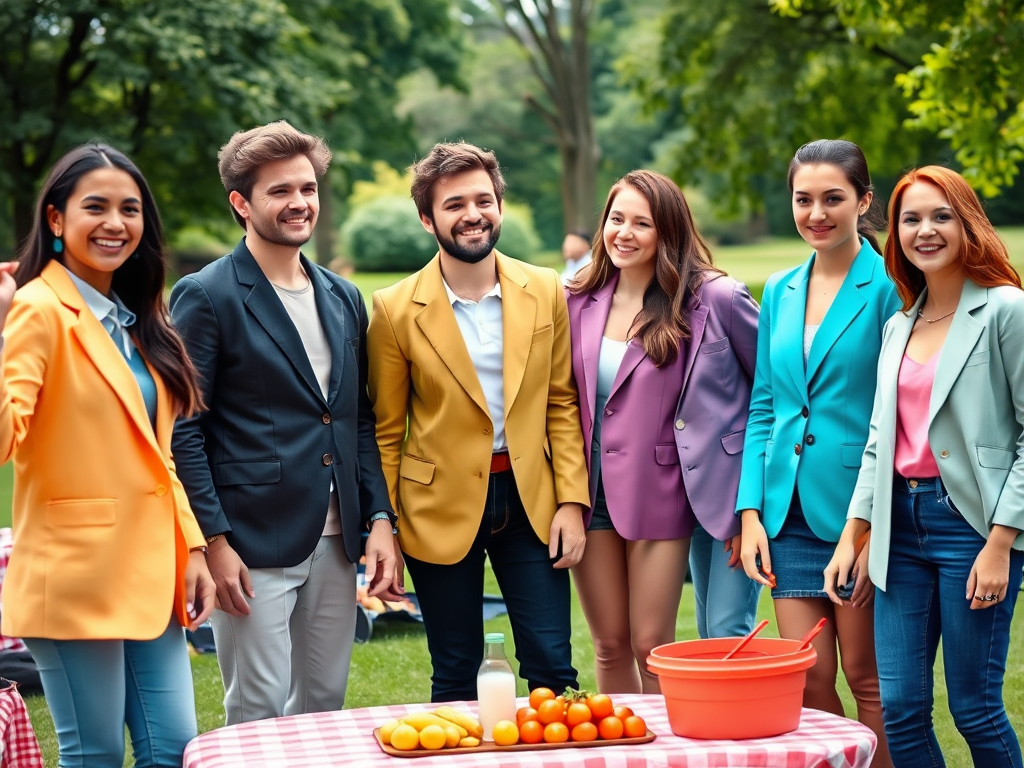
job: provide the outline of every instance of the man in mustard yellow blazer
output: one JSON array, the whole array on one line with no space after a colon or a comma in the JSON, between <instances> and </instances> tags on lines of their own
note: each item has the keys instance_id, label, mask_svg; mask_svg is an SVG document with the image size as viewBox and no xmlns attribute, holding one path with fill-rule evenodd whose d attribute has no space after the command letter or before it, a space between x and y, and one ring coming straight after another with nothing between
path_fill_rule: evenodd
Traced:
<instances>
[{"instance_id":1,"label":"man in mustard yellow blazer","mask_svg":"<svg viewBox=\"0 0 1024 768\"><path fill-rule=\"evenodd\" d=\"M374 295L368 338L370 396L377 421L377 437L391 501L399 517L399 543L416 586L433 666L432 701L477 699L475 676L483 654L482 594L485 553L489 559L509 611L521 676L533 687L546 686L558 691L578 683L571 661L569 568L581 559L585 541L582 513L589 496L576 392L572 382L568 317L563 289L556 273L509 258L493 250L500 233L504 181L494 155L466 143L436 145L414 168L413 195L424 227L436 237L440 253L419 272Z\"/></svg>"}]
</instances>

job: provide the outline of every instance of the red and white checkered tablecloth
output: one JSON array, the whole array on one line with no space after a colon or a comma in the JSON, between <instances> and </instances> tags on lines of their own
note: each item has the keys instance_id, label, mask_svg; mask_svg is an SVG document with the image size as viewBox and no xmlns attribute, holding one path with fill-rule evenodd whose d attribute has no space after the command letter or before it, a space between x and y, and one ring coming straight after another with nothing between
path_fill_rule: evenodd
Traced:
<instances>
[{"instance_id":1,"label":"red and white checkered tablecloth","mask_svg":"<svg viewBox=\"0 0 1024 768\"><path fill-rule=\"evenodd\" d=\"M661 695L616 695L614 702L628 706L647 721L649 729L658 736L653 742L637 745L452 754L441 751L435 756L411 759L392 757L382 752L372 733L374 728L409 711L430 709L426 704L384 706L281 718L221 728L204 734L191 741L184 754L183 768L356 768L504 768L518 766L562 766L568 768L867 768L876 748L876 735L860 723L806 708L798 730L775 738L743 741L700 741L673 736ZM456 707L475 713L475 703L455 703Z\"/></svg>"}]
</instances>

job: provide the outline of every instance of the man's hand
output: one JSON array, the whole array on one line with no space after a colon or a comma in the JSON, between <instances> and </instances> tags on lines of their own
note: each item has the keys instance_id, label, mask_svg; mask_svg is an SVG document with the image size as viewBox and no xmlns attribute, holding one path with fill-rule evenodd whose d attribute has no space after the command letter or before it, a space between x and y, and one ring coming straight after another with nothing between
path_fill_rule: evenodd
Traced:
<instances>
[{"instance_id":1,"label":"man's hand","mask_svg":"<svg viewBox=\"0 0 1024 768\"><path fill-rule=\"evenodd\" d=\"M404 596L404 561L401 566L402 574L401 581L398 575L400 556L400 551L397 545L397 537L393 535L391 523L387 520L378 520L373 523L366 544L366 565L365 576L370 596L376 596L387 601L398 601Z\"/></svg>"},{"instance_id":2,"label":"man's hand","mask_svg":"<svg viewBox=\"0 0 1024 768\"><path fill-rule=\"evenodd\" d=\"M190 551L189 560L185 575L188 614L192 621L187 628L193 632L206 621L214 610L216 599L216 586L208 568L205 555L201 550Z\"/></svg>"},{"instance_id":3,"label":"man's hand","mask_svg":"<svg viewBox=\"0 0 1024 768\"><path fill-rule=\"evenodd\" d=\"M564 503L559 506L552 521L549 536L549 558L555 558L561 543L562 556L554 564L554 568L569 568L575 565L582 559L586 542L585 530L583 526L583 506L578 503Z\"/></svg>"},{"instance_id":4,"label":"man's hand","mask_svg":"<svg viewBox=\"0 0 1024 768\"><path fill-rule=\"evenodd\" d=\"M246 597L255 598L255 593L253 589L248 569L225 539L219 539L207 549L206 561L216 586L217 607L233 616L249 616L250 610Z\"/></svg>"}]
</instances>

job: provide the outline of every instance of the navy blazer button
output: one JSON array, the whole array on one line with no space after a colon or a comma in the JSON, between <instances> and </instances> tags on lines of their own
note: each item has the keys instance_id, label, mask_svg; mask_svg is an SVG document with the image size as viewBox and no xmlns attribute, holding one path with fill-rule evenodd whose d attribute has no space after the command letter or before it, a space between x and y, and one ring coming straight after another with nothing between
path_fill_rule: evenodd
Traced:
<instances>
[{"instance_id":1,"label":"navy blazer button","mask_svg":"<svg viewBox=\"0 0 1024 768\"><path fill-rule=\"evenodd\" d=\"M807 435L805 439L806 444L809 446L813 445L815 441L815 438L812 433L811 435Z\"/></svg>"},{"instance_id":2,"label":"navy blazer button","mask_svg":"<svg viewBox=\"0 0 1024 768\"><path fill-rule=\"evenodd\" d=\"M794 449L795 454L798 456L801 454L802 448L801 444L797 443L799 444L795 444Z\"/></svg>"},{"instance_id":3,"label":"navy blazer button","mask_svg":"<svg viewBox=\"0 0 1024 768\"><path fill-rule=\"evenodd\" d=\"M805 418L809 417L809 409L805 405L801 410L801 416Z\"/></svg>"},{"instance_id":4,"label":"navy blazer button","mask_svg":"<svg viewBox=\"0 0 1024 768\"><path fill-rule=\"evenodd\" d=\"M331 454L325 453L322 457L322 462L324 466L330 466L333 462L333 458Z\"/></svg>"},{"instance_id":5,"label":"navy blazer button","mask_svg":"<svg viewBox=\"0 0 1024 768\"><path fill-rule=\"evenodd\" d=\"M331 424L332 420L331 414L329 413L324 413L322 417L322 420L325 425L327 425Z\"/></svg>"}]
</instances>

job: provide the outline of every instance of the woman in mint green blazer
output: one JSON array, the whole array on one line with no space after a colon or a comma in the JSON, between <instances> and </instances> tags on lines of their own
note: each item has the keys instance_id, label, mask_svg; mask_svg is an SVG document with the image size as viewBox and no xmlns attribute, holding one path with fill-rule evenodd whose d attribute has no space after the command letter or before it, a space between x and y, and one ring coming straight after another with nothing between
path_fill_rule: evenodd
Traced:
<instances>
[{"instance_id":1,"label":"woman in mint green blazer","mask_svg":"<svg viewBox=\"0 0 1024 768\"><path fill-rule=\"evenodd\" d=\"M867 216L873 200L864 153L849 141L820 140L801 147L790 164L789 179L795 223L800 234L815 251L805 264L771 277L765 287L759 323L757 358L737 502L742 519L741 556L746 573L757 582L771 586L780 636L799 639L823 616L829 622L815 640L818 662L808 673L803 706L845 714L835 686L841 645L843 671L857 702L857 717L880 736L874 768L888 765L874 656L870 582L861 578L853 595L853 606L834 607L821 587L821 574L841 533L868 432L877 360L884 324L900 306L893 283L887 278Z\"/></svg>"},{"instance_id":2,"label":"woman in mint green blazer","mask_svg":"<svg viewBox=\"0 0 1024 768\"><path fill-rule=\"evenodd\" d=\"M854 562L854 542L870 529L869 577L878 589L875 604L876 644L886 731L894 763L901 768L945 765L932 727L933 667L941 636L949 705L957 728L969 745L974 765L989 768L1021 768L1021 748L1004 709L1002 690L1013 612L1024 564L1024 324L1024 291L1007 253L968 184L954 171L932 165L910 172L897 185L890 203L890 232L885 251L887 268L896 280L904 308L886 326L880 358L871 430L846 525L823 581L836 605L845 604L833 586L844 581Z\"/></svg>"}]
</instances>

